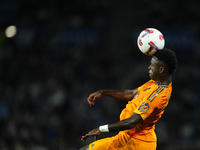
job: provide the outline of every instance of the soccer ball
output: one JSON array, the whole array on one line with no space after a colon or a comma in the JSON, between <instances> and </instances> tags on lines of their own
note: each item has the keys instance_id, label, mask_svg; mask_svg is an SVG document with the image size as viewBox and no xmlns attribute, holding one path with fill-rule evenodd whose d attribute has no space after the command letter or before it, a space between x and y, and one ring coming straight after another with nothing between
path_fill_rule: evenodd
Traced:
<instances>
[{"instance_id":1,"label":"soccer ball","mask_svg":"<svg viewBox=\"0 0 200 150\"><path fill-rule=\"evenodd\" d=\"M155 52L164 48L165 42L163 34L158 30L154 28L148 28L144 30L139 34L137 41L138 46L141 52L147 55L152 56Z\"/></svg>"}]
</instances>

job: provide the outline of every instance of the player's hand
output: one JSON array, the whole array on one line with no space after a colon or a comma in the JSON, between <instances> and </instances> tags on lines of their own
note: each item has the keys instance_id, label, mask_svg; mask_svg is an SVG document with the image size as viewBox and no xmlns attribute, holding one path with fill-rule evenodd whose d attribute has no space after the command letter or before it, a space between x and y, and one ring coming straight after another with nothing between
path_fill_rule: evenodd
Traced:
<instances>
[{"instance_id":1,"label":"player's hand","mask_svg":"<svg viewBox=\"0 0 200 150\"><path fill-rule=\"evenodd\" d=\"M81 140L84 141L90 136L94 136L94 138L95 142L98 138L98 137L101 133L102 132L98 129L100 128L96 128L94 129L84 136L82 136Z\"/></svg>"},{"instance_id":2,"label":"player's hand","mask_svg":"<svg viewBox=\"0 0 200 150\"><path fill-rule=\"evenodd\" d=\"M98 90L100 91L97 91L89 95L89 98L88 96L87 100L90 106L96 105L95 104L97 99L101 97L102 97L102 90Z\"/></svg>"}]
</instances>

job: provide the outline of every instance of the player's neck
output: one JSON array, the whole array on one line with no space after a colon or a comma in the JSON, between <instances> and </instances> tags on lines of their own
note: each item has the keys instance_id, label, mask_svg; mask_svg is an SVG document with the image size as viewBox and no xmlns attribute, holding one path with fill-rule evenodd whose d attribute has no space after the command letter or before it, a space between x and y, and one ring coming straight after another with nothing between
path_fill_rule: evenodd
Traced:
<instances>
[{"instance_id":1,"label":"player's neck","mask_svg":"<svg viewBox=\"0 0 200 150\"><path fill-rule=\"evenodd\" d=\"M164 78L160 78L156 80L155 79L155 84L160 85L169 85L172 81L172 77L170 76L168 76Z\"/></svg>"}]
</instances>

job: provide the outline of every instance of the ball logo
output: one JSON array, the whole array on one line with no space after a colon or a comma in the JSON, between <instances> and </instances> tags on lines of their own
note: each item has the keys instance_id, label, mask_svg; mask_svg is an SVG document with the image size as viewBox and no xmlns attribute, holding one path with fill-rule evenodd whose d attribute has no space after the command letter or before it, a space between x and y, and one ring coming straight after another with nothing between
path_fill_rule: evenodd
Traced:
<instances>
[{"instance_id":1,"label":"ball logo","mask_svg":"<svg viewBox=\"0 0 200 150\"><path fill-rule=\"evenodd\" d=\"M145 102L147 103L143 102L139 107L138 110L143 113L147 112L148 111L150 106L149 107L149 103Z\"/></svg>"}]
</instances>

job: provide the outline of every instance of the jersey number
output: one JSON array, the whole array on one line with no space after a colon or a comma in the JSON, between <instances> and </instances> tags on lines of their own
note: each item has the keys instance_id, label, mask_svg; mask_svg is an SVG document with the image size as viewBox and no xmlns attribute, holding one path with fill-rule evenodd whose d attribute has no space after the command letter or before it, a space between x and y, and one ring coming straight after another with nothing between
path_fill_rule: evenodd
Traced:
<instances>
[{"instance_id":1,"label":"jersey number","mask_svg":"<svg viewBox=\"0 0 200 150\"><path fill-rule=\"evenodd\" d=\"M147 103L143 102L139 107L138 110L143 113L147 112L148 111L150 106L149 107L149 103Z\"/></svg>"}]
</instances>

